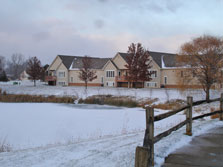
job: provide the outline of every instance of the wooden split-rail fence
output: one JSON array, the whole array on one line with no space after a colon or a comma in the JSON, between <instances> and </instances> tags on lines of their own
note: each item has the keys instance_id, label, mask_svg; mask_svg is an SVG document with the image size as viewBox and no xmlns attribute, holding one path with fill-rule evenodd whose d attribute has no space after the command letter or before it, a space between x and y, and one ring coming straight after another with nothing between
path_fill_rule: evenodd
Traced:
<instances>
[{"instance_id":1,"label":"wooden split-rail fence","mask_svg":"<svg viewBox=\"0 0 223 167\"><path fill-rule=\"evenodd\" d=\"M208 102L204 100L193 102L193 97L187 97L187 105L175 110L155 116L154 115L154 109L151 107L147 107L146 110L146 127L144 139L143 144L143 146L137 146L135 156L135 167L147 167L154 166L154 144L161 140L163 138L171 134L172 132L177 130L186 125L186 135L192 136L192 121L195 120L209 116L217 114L219 114L219 119L223 121L223 93L222 93L220 98L213 99L209 100L209 103L213 102L220 101L220 105L219 110L208 113L194 117L192 117L192 107L195 106L203 104ZM156 136L154 136L154 122L159 121L174 115L185 110L186 110L186 117L185 121L182 122L160 134Z\"/></svg>"}]
</instances>

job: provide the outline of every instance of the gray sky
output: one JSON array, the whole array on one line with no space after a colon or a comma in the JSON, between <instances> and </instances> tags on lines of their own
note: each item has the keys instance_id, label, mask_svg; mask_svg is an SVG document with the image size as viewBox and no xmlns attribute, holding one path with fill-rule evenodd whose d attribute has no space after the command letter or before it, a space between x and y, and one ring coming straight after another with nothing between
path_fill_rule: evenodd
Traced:
<instances>
[{"instance_id":1,"label":"gray sky","mask_svg":"<svg viewBox=\"0 0 223 167\"><path fill-rule=\"evenodd\" d=\"M152 51L159 51L177 53L181 44L204 34L222 36L223 34L223 0L127 0L0 0L0 54L8 58L14 53L22 53L26 58L36 56L42 61L42 64L51 63L57 54L78 55L88 55L98 57L112 57L119 51L126 52L129 45L133 42L141 42L143 46Z\"/></svg>"}]
</instances>

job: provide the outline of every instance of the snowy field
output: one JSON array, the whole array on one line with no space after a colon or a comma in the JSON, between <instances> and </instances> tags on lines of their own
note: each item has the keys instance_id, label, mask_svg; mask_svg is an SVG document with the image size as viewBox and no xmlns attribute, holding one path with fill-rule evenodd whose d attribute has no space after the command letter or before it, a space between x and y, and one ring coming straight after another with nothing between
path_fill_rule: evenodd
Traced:
<instances>
[{"instance_id":1,"label":"snowy field","mask_svg":"<svg viewBox=\"0 0 223 167\"><path fill-rule=\"evenodd\" d=\"M21 167L26 166L44 167L52 166L56 167L63 166L68 167L72 166L79 167L91 166L92 167L134 167L134 159L135 149L137 145L142 145L145 127L145 111L140 108L125 108L95 105L56 104L44 103L0 103L0 141L5 140L12 148L11 152L0 153L0 162L1 166L8 167L17 166ZM183 145L191 141L192 137L183 135L185 132L185 127L158 142L155 146L155 158L156 166L160 166L164 159L170 152ZM185 116L182 112L176 115L155 123L155 135L164 131L184 120ZM195 121L193 124L193 136L198 135L210 128L217 126L223 125L219 120L210 120L209 118L205 120ZM204 105L199 108L199 112L210 112L210 106ZM156 110L155 115L162 113L166 111ZM211 107L218 107L220 103L213 103Z\"/></svg>"},{"instance_id":2,"label":"snowy field","mask_svg":"<svg viewBox=\"0 0 223 167\"><path fill-rule=\"evenodd\" d=\"M38 82L36 87L34 87L32 82L28 81L26 81L20 82L20 85L13 85L13 81L10 82L0 82L0 88L8 93L19 94L45 95L48 96L48 95L65 96L74 96L78 98L85 98L89 96L96 95L108 95L123 96L127 96L132 97L137 100L141 100L150 98L153 99L158 98L158 99L157 103L164 102L168 100L175 99L179 99L186 100L187 95L188 96L193 96L194 100L201 100L205 98L205 93L201 90L189 90L182 92L176 89L151 89L145 88L141 89L137 89L131 88L133 89L125 88L118 88L96 87L88 87L87 91L86 92L84 87L75 87L69 86L65 87L59 86L49 86L44 83ZM217 90L212 90L211 93L211 98L216 98L220 97L220 95L221 91Z\"/></svg>"}]
</instances>

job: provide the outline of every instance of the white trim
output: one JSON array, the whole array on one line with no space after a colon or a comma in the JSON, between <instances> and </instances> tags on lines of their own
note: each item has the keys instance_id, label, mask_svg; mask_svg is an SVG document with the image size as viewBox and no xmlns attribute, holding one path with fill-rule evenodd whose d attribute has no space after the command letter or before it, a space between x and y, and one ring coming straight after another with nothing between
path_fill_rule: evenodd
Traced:
<instances>
[{"instance_id":1,"label":"white trim","mask_svg":"<svg viewBox=\"0 0 223 167\"><path fill-rule=\"evenodd\" d=\"M66 84L66 82L64 81L58 81L58 85L61 86L65 86Z\"/></svg>"},{"instance_id":2,"label":"white trim","mask_svg":"<svg viewBox=\"0 0 223 167\"><path fill-rule=\"evenodd\" d=\"M151 78L157 78L158 76L158 70L156 69L149 69L148 71L150 72L155 71L156 73L155 74L151 74ZM155 75L156 74L156 76L152 76Z\"/></svg>"},{"instance_id":3,"label":"white trim","mask_svg":"<svg viewBox=\"0 0 223 167\"><path fill-rule=\"evenodd\" d=\"M107 81L106 84L106 86L110 87L114 87L115 85L116 84L112 81Z\"/></svg>"},{"instance_id":4,"label":"white trim","mask_svg":"<svg viewBox=\"0 0 223 167\"><path fill-rule=\"evenodd\" d=\"M58 78L66 78L66 72L63 70L58 70ZM60 73L63 73L64 75L65 76L60 76Z\"/></svg>"},{"instance_id":5,"label":"white trim","mask_svg":"<svg viewBox=\"0 0 223 167\"><path fill-rule=\"evenodd\" d=\"M115 70L107 70L105 71L105 76L106 76L106 78L114 78L115 77ZM114 72L114 76L112 75L112 73L109 74L109 73L106 72ZM108 74L108 75L107 75Z\"/></svg>"},{"instance_id":6,"label":"white trim","mask_svg":"<svg viewBox=\"0 0 223 167\"><path fill-rule=\"evenodd\" d=\"M146 82L146 87L153 88L157 88L158 84L157 86L157 82Z\"/></svg>"}]
</instances>

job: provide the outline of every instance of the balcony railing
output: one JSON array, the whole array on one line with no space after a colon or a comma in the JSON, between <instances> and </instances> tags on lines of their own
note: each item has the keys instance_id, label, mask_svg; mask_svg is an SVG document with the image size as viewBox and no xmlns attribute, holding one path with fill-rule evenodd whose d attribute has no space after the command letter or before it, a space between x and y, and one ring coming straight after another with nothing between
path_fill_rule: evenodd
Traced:
<instances>
[{"instance_id":1,"label":"balcony railing","mask_svg":"<svg viewBox=\"0 0 223 167\"><path fill-rule=\"evenodd\" d=\"M57 79L57 77L55 76L45 76L45 81L56 81Z\"/></svg>"},{"instance_id":2,"label":"balcony railing","mask_svg":"<svg viewBox=\"0 0 223 167\"><path fill-rule=\"evenodd\" d=\"M116 82L128 82L127 77L125 76L116 76Z\"/></svg>"},{"instance_id":3,"label":"balcony railing","mask_svg":"<svg viewBox=\"0 0 223 167\"><path fill-rule=\"evenodd\" d=\"M117 76L115 77L116 81L117 82L128 82L128 80L126 76ZM139 82L144 82L146 81L138 80L136 81ZM134 82L135 82L135 81L134 80Z\"/></svg>"}]
</instances>

